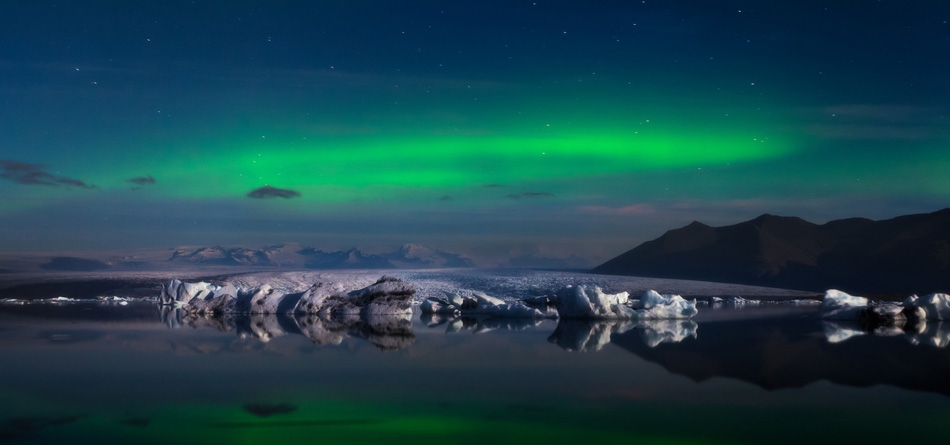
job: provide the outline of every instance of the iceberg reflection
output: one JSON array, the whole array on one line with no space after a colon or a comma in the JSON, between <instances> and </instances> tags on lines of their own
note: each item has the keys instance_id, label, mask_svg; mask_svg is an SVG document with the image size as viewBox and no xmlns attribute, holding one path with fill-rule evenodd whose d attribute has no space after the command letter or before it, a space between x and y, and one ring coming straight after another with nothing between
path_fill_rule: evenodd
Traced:
<instances>
[{"instance_id":1,"label":"iceberg reflection","mask_svg":"<svg viewBox=\"0 0 950 445\"><path fill-rule=\"evenodd\" d=\"M694 321L686 319L660 320L641 320L637 321L621 320L591 321L561 319L555 331L547 340L556 344L565 350L587 352L601 350L606 344L610 343L612 334L623 334L632 331L638 333L644 344L652 349L662 343L676 343L681 342L687 338L697 338L698 325Z\"/></svg>"},{"instance_id":2,"label":"iceberg reflection","mask_svg":"<svg viewBox=\"0 0 950 445\"><path fill-rule=\"evenodd\" d=\"M826 340L830 343L840 343L858 336L869 335L880 337L891 337L902 336L914 345L927 345L944 349L950 342L950 323L920 319L910 323L900 323L889 326L882 326L872 327L855 322L847 322L822 320L823 329Z\"/></svg>"},{"instance_id":3,"label":"iceberg reflection","mask_svg":"<svg viewBox=\"0 0 950 445\"><path fill-rule=\"evenodd\" d=\"M303 335L319 346L340 345L346 338L353 337L367 341L384 350L393 350L406 348L414 342L415 338L412 328L411 315L383 315L277 314L199 314L179 308L164 306L159 309L163 324L173 329L185 326L197 329L213 329L224 332L236 332L238 336L244 339L255 339L265 343L277 338L290 334Z\"/></svg>"},{"instance_id":4,"label":"iceberg reflection","mask_svg":"<svg viewBox=\"0 0 950 445\"><path fill-rule=\"evenodd\" d=\"M459 333L463 330L470 330L474 333L482 333L495 330L514 331L518 331L536 327L544 321L541 319L529 318L503 318L488 316L457 316L434 313L423 313L419 319L428 327L433 328L445 325L447 334Z\"/></svg>"}]
</instances>

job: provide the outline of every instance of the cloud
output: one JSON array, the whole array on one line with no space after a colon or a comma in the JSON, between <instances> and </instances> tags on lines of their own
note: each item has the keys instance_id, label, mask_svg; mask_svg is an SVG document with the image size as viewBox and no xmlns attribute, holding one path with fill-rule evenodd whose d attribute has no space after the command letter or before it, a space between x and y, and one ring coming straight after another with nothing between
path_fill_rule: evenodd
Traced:
<instances>
[{"instance_id":1,"label":"cloud","mask_svg":"<svg viewBox=\"0 0 950 445\"><path fill-rule=\"evenodd\" d=\"M156 180L150 175L148 176L143 176L127 179L126 181L140 186L156 184Z\"/></svg>"},{"instance_id":2,"label":"cloud","mask_svg":"<svg viewBox=\"0 0 950 445\"><path fill-rule=\"evenodd\" d=\"M498 188L503 187L503 185L495 183L490 183L492 184L486 184L482 186L485 188Z\"/></svg>"},{"instance_id":3,"label":"cloud","mask_svg":"<svg viewBox=\"0 0 950 445\"><path fill-rule=\"evenodd\" d=\"M300 193L294 190L288 189L282 189L270 186L264 186L253 190L247 194L247 197L255 199L259 199L282 198L286 199L300 197Z\"/></svg>"},{"instance_id":4,"label":"cloud","mask_svg":"<svg viewBox=\"0 0 950 445\"><path fill-rule=\"evenodd\" d=\"M526 192L519 194L510 194L505 196L510 199L533 198L543 198L554 197L554 195L550 193L544 192Z\"/></svg>"},{"instance_id":5,"label":"cloud","mask_svg":"<svg viewBox=\"0 0 950 445\"><path fill-rule=\"evenodd\" d=\"M8 160L0 160L0 178L6 179L19 184L28 185L63 186L90 189L96 189L95 185L88 184L81 180L60 176L53 175L47 171L47 166L40 164L34 164Z\"/></svg>"},{"instance_id":6,"label":"cloud","mask_svg":"<svg viewBox=\"0 0 950 445\"><path fill-rule=\"evenodd\" d=\"M441 197L438 199L441 201L449 201L453 199L452 197L448 195L445 195Z\"/></svg>"}]
</instances>

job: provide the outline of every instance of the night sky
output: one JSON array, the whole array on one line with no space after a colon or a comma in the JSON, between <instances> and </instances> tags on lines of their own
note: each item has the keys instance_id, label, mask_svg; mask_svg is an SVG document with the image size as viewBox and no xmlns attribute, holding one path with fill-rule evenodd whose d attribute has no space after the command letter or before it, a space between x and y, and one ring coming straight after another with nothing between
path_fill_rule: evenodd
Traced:
<instances>
[{"instance_id":1,"label":"night sky","mask_svg":"<svg viewBox=\"0 0 950 445\"><path fill-rule=\"evenodd\" d=\"M540 1L114 1L4 1L0 10L0 251L74 251L164 248L182 245L258 245L294 242L326 249L390 250L408 241L454 251L501 265L510 257L583 257L593 265L695 219L715 226L736 223L764 213L799 216L814 222L856 216L878 219L950 207L950 1Z\"/></svg>"}]
</instances>

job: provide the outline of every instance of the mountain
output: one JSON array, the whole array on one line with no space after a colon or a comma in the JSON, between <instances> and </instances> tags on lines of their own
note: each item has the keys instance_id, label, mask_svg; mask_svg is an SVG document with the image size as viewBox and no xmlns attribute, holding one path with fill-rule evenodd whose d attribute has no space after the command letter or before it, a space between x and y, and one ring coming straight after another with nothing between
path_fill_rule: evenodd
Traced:
<instances>
[{"instance_id":1,"label":"mountain","mask_svg":"<svg viewBox=\"0 0 950 445\"><path fill-rule=\"evenodd\" d=\"M170 261L192 262L219 265L227 265L231 266L244 265L272 265L269 254L280 248L278 247L266 248L258 250L253 250L245 248L225 248L218 246L212 247L180 248L175 251L169 260Z\"/></svg>"},{"instance_id":2,"label":"mountain","mask_svg":"<svg viewBox=\"0 0 950 445\"><path fill-rule=\"evenodd\" d=\"M458 254L435 249L416 244L406 244L393 252L378 254L369 254L355 248L344 251L324 251L319 249L291 244L252 249L240 247L228 248L218 246L210 247L190 247L176 249L168 261L223 266L255 266L324 269L380 269L403 268L449 268L474 267L472 260Z\"/></svg>"},{"instance_id":3,"label":"mountain","mask_svg":"<svg viewBox=\"0 0 950 445\"><path fill-rule=\"evenodd\" d=\"M645 243L593 269L595 273L689 279L761 285L819 291L830 288L860 293L926 293L950 290L950 208L931 213L910 215L880 221L858 218L838 220L819 225L794 217L785 217L766 214L752 220L729 226L713 227L697 222L667 232L659 238Z\"/></svg>"},{"instance_id":4,"label":"mountain","mask_svg":"<svg viewBox=\"0 0 950 445\"><path fill-rule=\"evenodd\" d=\"M459 268L474 267L473 261L466 257L454 253L433 249L417 244L404 244L401 248L394 252L382 255L387 260L397 267L420 268Z\"/></svg>"}]
</instances>

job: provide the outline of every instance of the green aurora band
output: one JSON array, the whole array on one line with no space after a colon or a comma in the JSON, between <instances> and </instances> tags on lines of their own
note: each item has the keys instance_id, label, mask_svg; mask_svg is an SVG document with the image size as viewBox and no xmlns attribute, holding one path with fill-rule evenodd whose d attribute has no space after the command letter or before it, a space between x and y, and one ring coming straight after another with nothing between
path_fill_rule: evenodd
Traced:
<instances>
[{"instance_id":1,"label":"green aurora band","mask_svg":"<svg viewBox=\"0 0 950 445\"><path fill-rule=\"evenodd\" d=\"M389 189L394 193L412 193L422 190L446 190L492 184L535 184L553 179L580 179L590 177L614 176L643 171L728 164L778 158L791 152L787 143L740 134L712 133L691 135L687 132L652 133L646 132L592 134L578 134L550 137L468 136L405 136L330 138L316 140L277 141L268 139L208 152L211 159L201 159L201 175L173 164L159 174L170 183L184 185L169 191L173 195L195 198L246 194L249 190L265 185L300 190L306 199L330 202L351 200L362 192ZM331 187L335 193L318 193Z\"/></svg>"}]
</instances>

